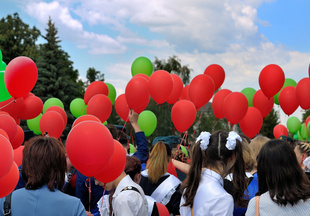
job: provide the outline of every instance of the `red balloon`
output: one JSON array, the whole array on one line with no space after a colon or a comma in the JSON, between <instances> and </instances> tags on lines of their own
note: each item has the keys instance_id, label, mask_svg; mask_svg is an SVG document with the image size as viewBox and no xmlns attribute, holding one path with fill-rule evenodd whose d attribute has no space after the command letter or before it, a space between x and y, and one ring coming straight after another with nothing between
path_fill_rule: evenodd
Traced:
<instances>
[{"instance_id":1,"label":"red balloon","mask_svg":"<svg viewBox=\"0 0 310 216\"><path fill-rule=\"evenodd\" d=\"M309 94L310 90L310 78L303 78L297 83L295 92L296 96L296 98L299 104L302 109L306 110L310 108L310 98L308 94Z\"/></svg>"},{"instance_id":2,"label":"red balloon","mask_svg":"<svg viewBox=\"0 0 310 216\"><path fill-rule=\"evenodd\" d=\"M194 77L189 86L188 92L189 94L190 100L193 102L197 109L198 109L207 103L212 97L214 93L215 87L214 88L214 83L211 77L207 75L203 74L197 75L199 76Z\"/></svg>"},{"instance_id":3,"label":"red balloon","mask_svg":"<svg viewBox=\"0 0 310 216\"><path fill-rule=\"evenodd\" d=\"M86 113L89 114L93 115L97 117L102 121L100 122L105 122L109 117L112 111L112 103L108 96L102 94L98 94L94 96L93 96L88 103L87 109Z\"/></svg>"},{"instance_id":4,"label":"red balloon","mask_svg":"<svg viewBox=\"0 0 310 216\"><path fill-rule=\"evenodd\" d=\"M14 149L14 161L18 167L22 164L23 154L23 152L24 146L19 146L18 148Z\"/></svg>"},{"instance_id":5,"label":"red balloon","mask_svg":"<svg viewBox=\"0 0 310 216\"><path fill-rule=\"evenodd\" d=\"M126 99L128 106L136 111L136 108L140 108L141 106L145 105L146 101L149 101L150 99L150 95L149 91L148 82L145 78L141 77L133 77L128 83L126 87L125 92Z\"/></svg>"},{"instance_id":6,"label":"red balloon","mask_svg":"<svg viewBox=\"0 0 310 216\"><path fill-rule=\"evenodd\" d=\"M171 74L171 76L173 80L173 88L171 93L168 99L167 98L167 103L172 104L176 103L180 97L182 93L183 89L183 84L182 80L179 76L175 74Z\"/></svg>"},{"instance_id":7,"label":"red balloon","mask_svg":"<svg viewBox=\"0 0 310 216\"><path fill-rule=\"evenodd\" d=\"M42 116L40 120L40 130L42 134L46 133L51 137L53 137L57 139L60 137L64 129L64 121L62 117L58 112L54 111L48 111L50 112L45 112Z\"/></svg>"},{"instance_id":8,"label":"red balloon","mask_svg":"<svg viewBox=\"0 0 310 216\"><path fill-rule=\"evenodd\" d=\"M225 117L224 110L224 101L227 96L231 93L232 93L232 91L227 89L223 89L221 90L220 90L214 95L212 103L213 112L216 118L221 119Z\"/></svg>"},{"instance_id":9,"label":"red balloon","mask_svg":"<svg viewBox=\"0 0 310 216\"><path fill-rule=\"evenodd\" d=\"M5 84L8 91L11 96L15 98L20 98L26 95L32 90L35 85L37 81L38 75L38 71L35 63L29 58L24 56L19 56L21 57L17 57L10 61L5 70L4 77Z\"/></svg>"},{"instance_id":10,"label":"red balloon","mask_svg":"<svg viewBox=\"0 0 310 216\"><path fill-rule=\"evenodd\" d=\"M265 96L262 90L257 90L253 97L253 106L257 108L261 113L264 119L267 116L273 108L274 104L274 98L273 96L269 98Z\"/></svg>"},{"instance_id":11,"label":"red balloon","mask_svg":"<svg viewBox=\"0 0 310 216\"><path fill-rule=\"evenodd\" d=\"M188 85L184 87L181 95L179 99L180 100L190 100L188 89L189 89L189 85Z\"/></svg>"},{"instance_id":12,"label":"red balloon","mask_svg":"<svg viewBox=\"0 0 310 216\"><path fill-rule=\"evenodd\" d=\"M0 180L6 175L7 175L10 170L13 163L14 154L13 151L12 147L8 139L2 135L0 135L0 173Z\"/></svg>"},{"instance_id":13,"label":"red balloon","mask_svg":"<svg viewBox=\"0 0 310 216\"><path fill-rule=\"evenodd\" d=\"M17 132L14 138L11 142L12 148L15 149L19 147L23 143L24 139L24 132L22 128L18 125L17 126Z\"/></svg>"},{"instance_id":14,"label":"red balloon","mask_svg":"<svg viewBox=\"0 0 310 216\"><path fill-rule=\"evenodd\" d=\"M307 127L310 120L310 116L308 116L305 121L306 125Z\"/></svg>"},{"instance_id":15,"label":"red balloon","mask_svg":"<svg viewBox=\"0 0 310 216\"><path fill-rule=\"evenodd\" d=\"M143 111L144 111L147 106L148 106L149 102L149 100L147 100L143 103L145 104L142 104L138 107L134 108L134 111L139 114Z\"/></svg>"},{"instance_id":16,"label":"red balloon","mask_svg":"<svg viewBox=\"0 0 310 216\"><path fill-rule=\"evenodd\" d=\"M309 65L308 71L309 75L309 79L310 77L310 63Z\"/></svg>"},{"instance_id":17,"label":"red balloon","mask_svg":"<svg viewBox=\"0 0 310 216\"><path fill-rule=\"evenodd\" d=\"M159 216L168 216L170 215L168 210L166 206L161 203L157 202L156 201L156 205L158 210Z\"/></svg>"},{"instance_id":18,"label":"red balloon","mask_svg":"<svg viewBox=\"0 0 310 216\"><path fill-rule=\"evenodd\" d=\"M49 107L46 111L46 112L51 111L55 111L59 113L62 117L64 122L64 128L66 127L67 123L67 115L65 111L65 110L58 106L53 106Z\"/></svg>"},{"instance_id":19,"label":"red balloon","mask_svg":"<svg viewBox=\"0 0 310 216\"><path fill-rule=\"evenodd\" d=\"M85 115L81 116L74 121L72 127L72 128L74 127L78 124L85 121L95 121L101 123L100 119L93 115Z\"/></svg>"},{"instance_id":20,"label":"red balloon","mask_svg":"<svg viewBox=\"0 0 310 216\"><path fill-rule=\"evenodd\" d=\"M241 129L244 134L250 138L252 138L257 134L258 134L263 124L263 117L261 113L257 108L253 107L249 107L247 112L243 119L239 122L240 129Z\"/></svg>"},{"instance_id":21,"label":"red balloon","mask_svg":"<svg viewBox=\"0 0 310 216\"><path fill-rule=\"evenodd\" d=\"M187 100L180 100L174 104L171 111L171 115L172 121L176 129L181 133L187 130L194 122L196 118L196 108L194 104L191 101Z\"/></svg>"},{"instance_id":22,"label":"red balloon","mask_svg":"<svg viewBox=\"0 0 310 216\"><path fill-rule=\"evenodd\" d=\"M126 151L122 145L122 144L117 141L118 140L113 140L114 142L114 151L110 161L106 167L98 174L94 176L96 179L103 183L108 183L113 181L120 176L120 175L124 170L126 163Z\"/></svg>"},{"instance_id":23,"label":"red balloon","mask_svg":"<svg viewBox=\"0 0 310 216\"><path fill-rule=\"evenodd\" d=\"M5 131L6 130L4 130L0 128L0 135L2 135L8 139L9 141L9 137Z\"/></svg>"},{"instance_id":24,"label":"red balloon","mask_svg":"<svg viewBox=\"0 0 310 216\"><path fill-rule=\"evenodd\" d=\"M163 70L158 70L154 72L153 72L149 80L149 88L151 96L154 100L156 102L159 104L166 102L170 95L172 91L173 87L173 80L171 76L167 71Z\"/></svg>"},{"instance_id":25,"label":"red balloon","mask_svg":"<svg viewBox=\"0 0 310 216\"><path fill-rule=\"evenodd\" d=\"M73 166L84 175L90 177L95 176L103 170L107 166L110 161L113 154L114 148L114 142L111 134L107 128L101 123L94 121L85 121L80 123L73 127L68 135L66 144L66 148L68 156Z\"/></svg>"},{"instance_id":26,"label":"red balloon","mask_svg":"<svg viewBox=\"0 0 310 216\"><path fill-rule=\"evenodd\" d=\"M283 125L279 124L275 126L273 130L273 134L276 139L278 139L281 135L288 136L288 131L286 127Z\"/></svg>"},{"instance_id":27,"label":"red balloon","mask_svg":"<svg viewBox=\"0 0 310 216\"><path fill-rule=\"evenodd\" d=\"M20 119L18 117L14 117L13 115L13 118L18 126L19 124L20 126Z\"/></svg>"},{"instance_id":28,"label":"red balloon","mask_svg":"<svg viewBox=\"0 0 310 216\"><path fill-rule=\"evenodd\" d=\"M22 111L20 112L19 117L20 118L24 120L32 119L36 117L42 112L43 108L43 103L41 99L39 97L35 96L30 96L25 98L24 98Z\"/></svg>"},{"instance_id":29,"label":"red balloon","mask_svg":"<svg viewBox=\"0 0 310 216\"><path fill-rule=\"evenodd\" d=\"M12 116L19 116L23 108L23 104L24 102L23 98L19 98L15 100L14 98L11 98L5 101L1 102L0 103L0 110L8 113Z\"/></svg>"},{"instance_id":30,"label":"red balloon","mask_svg":"<svg viewBox=\"0 0 310 216\"><path fill-rule=\"evenodd\" d=\"M227 120L232 124L236 124L240 122L246 114L248 109L248 103L247 99L244 94L243 94L239 92L233 92L227 96L224 101L224 113Z\"/></svg>"},{"instance_id":31,"label":"red balloon","mask_svg":"<svg viewBox=\"0 0 310 216\"><path fill-rule=\"evenodd\" d=\"M299 105L295 94L295 87L291 86L286 86L288 87L283 88L280 93L278 98L279 102L279 104L284 113L285 113L288 115L290 115L295 112Z\"/></svg>"},{"instance_id":32,"label":"red balloon","mask_svg":"<svg viewBox=\"0 0 310 216\"><path fill-rule=\"evenodd\" d=\"M285 76L283 71L282 68L275 64L270 64L263 68L264 69L260 72L259 79L259 83L260 87L266 97L271 97L277 94L282 88L284 84L285 80Z\"/></svg>"},{"instance_id":33,"label":"red balloon","mask_svg":"<svg viewBox=\"0 0 310 216\"><path fill-rule=\"evenodd\" d=\"M94 96L98 94L102 94L108 96L109 91L108 87L104 82L100 81L95 81L91 83L87 88L84 95L84 101L87 106L89 101L93 96Z\"/></svg>"},{"instance_id":34,"label":"red balloon","mask_svg":"<svg viewBox=\"0 0 310 216\"><path fill-rule=\"evenodd\" d=\"M122 118L125 122L129 122L128 116L129 114L130 109L129 108L127 104L126 98L125 94L120 94L122 95L119 95L115 101L115 109L120 118ZM140 75L138 74L134 76Z\"/></svg>"},{"instance_id":35,"label":"red balloon","mask_svg":"<svg viewBox=\"0 0 310 216\"><path fill-rule=\"evenodd\" d=\"M15 188L19 180L19 171L17 166L14 162L9 171L8 174L1 179L0 180L0 198L2 198L10 194Z\"/></svg>"},{"instance_id":36,"label":"red balloon","mask_svg":"<svg viewBox=\"0 0 310 216\"><path fill-rule=\"evenodd\" d=\"M17 126L15 120L11 116L7 115L0 115L0 128L4 130L6 132L9 137L10 142L12 140L13 140L17 132Z\"/></svg>"},{"instance_id":37,"label":"red balloon","mask_svg":"<svg viewBox=\"0 0 310 216\"><path fill-rule=\"evenodd\" d=\"M205 69L204 74L208 75L212 78L214 82L215 90L216 90L223 84L225 77L225 72L223 68L220 65L216 64L211 64Z\"/></svg>"}]
</instances>

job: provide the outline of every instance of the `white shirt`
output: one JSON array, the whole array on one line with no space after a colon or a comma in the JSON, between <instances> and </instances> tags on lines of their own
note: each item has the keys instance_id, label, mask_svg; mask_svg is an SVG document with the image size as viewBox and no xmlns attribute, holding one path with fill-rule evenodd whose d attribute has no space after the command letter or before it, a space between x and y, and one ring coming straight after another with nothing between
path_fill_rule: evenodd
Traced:
<instances>
[{"instance_id":1,"label":"white shirt","mask_svg":"<svg viewBox=\"0 0 310 216\"><path fill-rule=\"evenodd\" d=\"M193 212L195 216L233 216L234 204L233 197L224 190L223 185L223 180L221 176L217 173L209 169L205 169L202 173L200 182L194 199L193 206ZM182 195L180 206L180 216L191 216L191 209L188 205L187 207L182 206L185 202L184 198Z\"/></svg>"},{"instance_id":2,"label":"white shirt","mask_svg":"<svg viewBox=\"0 0 310 216\"><path fill-rule=\"evenodd\" d=\"M112 203L112 207L114 211L114 216L144 216L148 215L148 203L142 188L137 184L136 184L128 175L122 179L117 186L113 195ZM100 199L97 204L100 212L101 216L109 215L109 204L108 199L109 195L106 195ZM134 187L138 189L140 193L136 191L132 190L126 190L122 191L124 188L130 186Z\"/></svg>"}]
</instances>

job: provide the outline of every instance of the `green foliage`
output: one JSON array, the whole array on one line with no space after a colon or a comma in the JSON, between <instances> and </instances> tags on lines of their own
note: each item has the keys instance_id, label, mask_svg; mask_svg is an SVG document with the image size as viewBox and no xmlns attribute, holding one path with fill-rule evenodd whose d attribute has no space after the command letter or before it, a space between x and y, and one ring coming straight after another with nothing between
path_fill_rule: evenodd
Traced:
<instances>
[{"instance_id":1,"label":"green foliage","mask_svg":"<svg viewBox=\"0 0 310 216\"><path fill-rule=\"evenodd\" d=\"M306 122L304 121L306 120L309 115L310 117L310 109L306 110L302 115L302 122Z\"/></svg>"},{"instance_id":2,"label":"green foliage","mask_svg":"<svg viewBox=\"0 0 310 216\"><path fill-rule=\"evenodd\" d=\"M18 13L14 13L13 16L9 15L7 17L0 20L0 49L3 55L3 61L8 64L13 58L20 56L26 56L30 58L36 62L36 60L39 54L38 49L35 43L40 35L40 31L36 27L30 28L29 25L24 23L19 17Z\"/></svg>"},{"instance_id":3,"label":"green foliage","mask_svg":"<svg viewBox=\"0 0 310 216\"><path fill-rule=\"evenodd\" d=\"M96 69L92 67L88 69L87 72L86 76L87 80L87 85L88 85L93 82L96 81L104 81L104 74L101 74L101 72L96 70Z\"/></svg>"},{"instance_id":4,"label":"green foliage","mask_svg":"<svg viewBox=\"0 0 310 216\"><path fill-rule=\"evenodd\" d=\"M167 72L177 74L182 80L184 85L188 85L190 81L190 74L192 70L193 69L190 69L188 65L182 66L181 61L177 56L171 56L167 61L165 60L160 60L156 57L155 56L154 67L154 71L159 70L166 70Z\"/></svg>"},{"instance_id":5,"label":"green foliage","mask_svg":"<svg viewBox=\"0 0 310 216\"><path fill-rule=\"evenodd\" d=\"M260 131L261 134L271 139L274 139L273 130L274 127L278 124L279 124L279 115L273 108L270 113L263 119L263 123L262 127Z\"/></svg>"}]
</instances>

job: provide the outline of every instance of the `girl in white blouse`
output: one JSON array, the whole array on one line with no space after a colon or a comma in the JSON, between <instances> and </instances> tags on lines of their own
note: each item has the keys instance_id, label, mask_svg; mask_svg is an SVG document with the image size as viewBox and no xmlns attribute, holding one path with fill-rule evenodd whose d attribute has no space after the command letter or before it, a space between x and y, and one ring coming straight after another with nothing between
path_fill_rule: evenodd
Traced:
<instances>
[{"instance_id":1,"label":"girl in white blouse","mask_svg":"<svg viewBox=\"0 0 310 216\"><path fill-rule=\"evenodd\" d=\"M183 193L180 205L180 212L181 216L189 216L193 215L198 216L211 216L218 215L223 216L227 215L229 216L233 215L234 205L234 199L238 206L246 206L246 202L244 199L244 192L247 185L242 154L241 138L236 132L232 131L229 133L223 131L219 131L212 134L208 132L202 132L197 139L194 147L192 160L190 168L189 174L182 187ZM235 189L234 194L234 198L223 189L223 180L228 173L233 172L233 184Z\"/></svg>"}]
</instances>

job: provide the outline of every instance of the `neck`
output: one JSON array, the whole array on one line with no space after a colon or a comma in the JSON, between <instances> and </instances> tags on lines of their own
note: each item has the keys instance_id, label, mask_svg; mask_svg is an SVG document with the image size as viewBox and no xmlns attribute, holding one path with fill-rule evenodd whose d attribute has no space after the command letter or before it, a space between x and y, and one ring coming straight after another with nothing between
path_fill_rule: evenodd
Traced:
<instances>
[{"instance_id":1,"label":"neck","mask_svg":"<svg viewBox=\"0 0 310 216\"><path fill-rule=\"evenodd\" d=\"M224 179L226 177L227 173L224 168L215 167L207 166L207 168L217 173Z\"/></svg>"},{"instance_id":2,"label":"neck","mask_svg":"<svg viewBox=\"0 0 310 216\"><path fill-rule=\"evenodd\" d=\"M122 172L120 176L115 180L114 179L113 186L116 188L121 180L125 177L126 177L126 173L124 172Z\"/></svg>"}]
</instances>

